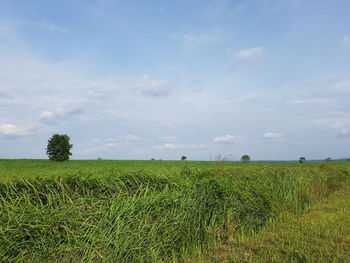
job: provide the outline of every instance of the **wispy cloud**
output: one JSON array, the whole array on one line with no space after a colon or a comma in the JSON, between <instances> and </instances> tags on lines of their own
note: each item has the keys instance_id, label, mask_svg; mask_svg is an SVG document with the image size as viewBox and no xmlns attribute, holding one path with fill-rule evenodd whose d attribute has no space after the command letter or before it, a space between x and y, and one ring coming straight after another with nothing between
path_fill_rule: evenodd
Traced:
<instances>
[{"instance_id":1,"label":"wispy cloud","mask_svg":"<svg viewBox=\"0 0 350 263\"><path fill-rule=\"evenodd\" d=\"M251 1L259 8L261 13L267 15L271 15L271 13L277 12L281 12L283 8L284 9L292 9L299 6L300 5L305 1L303 0L292 0L294 1L286 0L277 0L279 1L273 0L263 0L265 1L258 0L254 0L256 1Z\"/></svg>"},{"instance_id":2,"label":"wispy cloud","mask_svg":"<svg viewBox=\"0 0 350 263\"><path fill-rule=\"evenodd\" d=\"M326 102L326 98L308 98L306 99L292 99L290 102L290 103L295 104L309 104L307 105L314 104L324 104Z\"/></svg>"},{"instance_id":3,"label":"wispy cloud","mask_svg":"<svg viewBox=\"0 0 350 263\"><path fill-rule=\"evenodd\" d=\"M124 136L124 139L131 141L139 140L140 138L137 136L132 134L128 134Z\"/></svg>"},{"instance_id":4,"label":"wispy cloud","mask_svg":"<svg viewBox=\"0 0 350 263\"><path fill-rule=\"evenodd\" d=\"M342 129L337 135L338 138L343 138L350 137L350 130L344 129Z\"/></svg>"},{"instance_id":5,"label":"wispy cloud","mask_svg":"<svg viewBox=\"0 0 350 263\"><path fill-rule=\"evenodd\" d=\"M219 143L223 144L234 143L238 143L242 141L243 137L241 136L225 135L226 136L222 136L214 137L213 139L213 143Z\"/></svg>"},{"instance_id":6,"label":"wispy cloud","mask_svg":"<svg viewBox=\"0 0 350 263\"><path fill-rule=\"evenodd\" d=\"M347 47L350 47L350 35L346 35L345 37L344 35L343 42Z\"/></svg>"},{"instance_id":7,"label":"wispy cloud","mask_svg":"<svg viewBox=\"0 0 350 263\"><path fill-rule=\"evenodd\" d=\"M173 144L169 143L167 144L161 145L157 145L152 147L152 150L158 150L156 151L162 150L166 150L183 149L203 149L207 147L207 145L203 144Z\"/></svg>"},{"instance_id":8,"label":"wispy cloud","mask_svg":"<svg viewBox=\"0 0 350 263\"><path fill-rule=\"evenodd\" d=\"M82 111L81 109L69 110L61 109L57 109L53 111L44 111L39 114L40 119L47 121L51 121L52 120L74 115L82 113Z\"/></svg>"},{"instance_id":9,"label":"wispy cloud","mask_svg":"<svg viewBox=\"0 0 350 263\"><path fill-rule=\"evenodd\" d=\"M314 125L319 126L325 126L331 128L340 128L340 129L350 126L350 116L346 116L342 117L327 118L313 119L311 120Z\"/></svg>"},{"instance_id":10,"label":"wispy cloud","mask_svg":"<svg viewBox=\"0 0 350 263\"><path fill-rule=\"evenodd\" d=\"M164 80L152 80L146 75L144 76L143 76L141 81L136 85L136 90L134 91L139 92L143 95L153 97L166 96L169 94L170 90L170 84L168 81Z\"/></svg>"},{"instance_id":11,"label":"wispy cloud","mask_svg":"<svg viewBox=\"0 0 350 263\"><path fill-rule=\"evenodd\" d=\"M277 132L268 132L264 133L261 137L264 139L267 139L272 140L281 139L283 138L282 134L281 134Z\"/></svg>"},{"instance_id":12,"label":"wispy cloud","mask_svg":"<svg viewBox=\"0 0 350 263\"><path fill-rule=\"evenodd\" d=\"M262 57L266 52L262 47L253 47L255 48L251 48L243 49L233 54L233 59L237 61L242 60L250 60ZM229 53L231 53L230 51Z\"/></svg>"},{"instance_id":13,"label":"wispy cloud","mask_svg":"<svg viewBox=\"0 0 350 263\"><path fill-rule=\"evenodd\" d=\"M171 35L170 38L175 40L179 43L182 48L187 49L193 49L198 47L221 42L225 39L224 38L220 32L215 31L213 32L196 32L180 33L176 33Z\"/></svg>"},{"instance_id":14,"label":"wispy cloud","mask_svg":"<svg viewBox=\"0 0 350 263\"><path fill-rule=\"evenodd\" d=\"M10 99L11 97L8 93L0 91L0 99Z\"/></svg>"},{"instance_id":15,"label":"wispy cloud","mask_svg":"<svg viewBox=\"0 0 350 263\"><path fill-rule=\"evenodd\" d=\"M19 24L21 26L26 26L33 27L47 31L53 33L67 33L68 31L68 29L64 27L56 25L54 23L44 19L42 19L38 21L21 21L16 24Z\"/></svg>"},{"instance_id":16,"label":"wispy cloud","mask_svg":"<svg viewBox=\"0 0 350 263\"><path fill-rule=\"evenodd\" d=\"M103 151L112 149L117 148L121 145L118 143L110 142L112 143L108 143L101 145L95 146L84 150L83 152L86 153L90 153L103 152Z\"/></svg>"},{"instance_id":17,"label":"wispy cloud","mask_svg":"<svg viewBox=\"0 0 350 263\"><path fill-rule=\"evenodd\" d=\"M6 45L11 45L16 42L17 38L17 30L12 26L5 24L0 24L0 47Z\"/></svg>"},{"instance_id":18,"label":"wispy cloud","mask_svg":"<svg viewBox=\"0 0 350 263\"><path fill-rule=\"evenodd\" d=\"M235 17L239 15L249 7L250 3L250 2L245 1L241 2L228 0L213 0L211 1L206 1L207 4L204 7L200 12L199 15L200 15L206 19L212 21L218 22L220 21L224 21L229 18Z\"/></svg>"},{"instance_id":19,"label":"wispy cloud","mask_svg":"<svg viewBox=\"0 0 350 263\"><path fill-rule=\"evenodd\" d=\"M173 142L177 140L177 137L173 136L163 136L156 138L160 141L167 142Z\"/></svg>"}]
</instances>

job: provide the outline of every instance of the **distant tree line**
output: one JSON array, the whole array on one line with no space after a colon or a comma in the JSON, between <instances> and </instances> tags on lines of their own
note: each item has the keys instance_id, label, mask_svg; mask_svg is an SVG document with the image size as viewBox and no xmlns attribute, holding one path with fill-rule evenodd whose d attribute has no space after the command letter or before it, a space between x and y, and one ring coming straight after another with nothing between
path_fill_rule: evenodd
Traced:
<instances>
[{"instance_id":1,"label":"distant tree line","mask_svg":"<svg viewBox=\"0 0 350 263\"><path fill-rule=\"evenodd\" d=\"M73 146L70 142L70 137L66 134L54 134L48 141L46 152L49 158L49 160L61 162L69 160L71 155L72 155L71 150ZM220 154L214 158L217 161L227 161L232 160L231 154L225 156ZM249 155L245 154L241 158L241 162L249 162L251 159ZM298 159L299 163L303 163L306 162L306 158L303 156ZM180 159L182 161L186 161L188 156L182 155ZM332 161L331 157L327 157L324 161ZM100 157L96 160L102 160ZM151 158L151 160L155 160L155 158ZM348 157L347 161L350 161ZM211 156L210 159L211 161Z\"/></svg>"}]
</instances>

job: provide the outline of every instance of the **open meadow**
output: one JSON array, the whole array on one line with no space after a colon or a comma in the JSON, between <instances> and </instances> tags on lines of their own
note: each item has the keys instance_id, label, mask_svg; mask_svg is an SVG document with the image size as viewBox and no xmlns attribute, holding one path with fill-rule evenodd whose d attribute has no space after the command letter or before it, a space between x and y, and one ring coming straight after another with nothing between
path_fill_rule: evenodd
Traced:
<instances>
[{"instance_id":1,"label":"open meadow","mask_svg":"<svg viewBox=\"0 0 350 263\"><path fill-rule=\"evenodd\" d=\"M175 1L129 0L58 0L50 1L0 0L0 263L230 263L234 262L267 263L350 263L350 0L179 0Z\"/></svg>"},{"instance_id":2,"label":"open meadow","mask_svg":"<svg viewBox=\"0 0 350 263\"><path fill-rule=\"evenodd\" d=\"M223 244L228 244L231 239L250 240L267 231L278 221L282 226L286 220L302 215L321 201L330 199L333 195L349 186L350 162L260 163L173 161L110 161L106 160L84 161L71 161L60 163L43 160L0 160L0 262L189 262L204 261L206 252ZM304 257L310 261L298 261L300 255L287 245L284 252L291 262L312 262L312 257ZM226 262L241 262L242 258L235 258L231 256L238 252L230 248L225 253ZM334 248L330 247L324 262L337 257L331 253ZM222 255L214 251L210 261L215 262L213 255L218 254L216 262L221 262ZM337 251L342 260L350 258ZM333 231L330 223L327 231ZM348 218L340 222L348 223ZM283 249L274 252L282 253ZM347 249L350 243L345 243Z\"/></svg>"}]
</instances>

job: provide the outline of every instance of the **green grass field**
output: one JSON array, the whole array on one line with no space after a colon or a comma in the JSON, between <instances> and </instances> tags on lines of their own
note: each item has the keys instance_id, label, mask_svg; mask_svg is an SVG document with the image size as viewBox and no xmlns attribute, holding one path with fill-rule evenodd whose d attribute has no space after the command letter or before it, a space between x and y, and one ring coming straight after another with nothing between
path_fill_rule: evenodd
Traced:
<instances>
[{"instance_id":1,"label":"green grass field","mask_svg":"<svg viewBox=\"0 0 350 263\"><path fill-rule=\"evenodd\" d=\"M261 231L252 235L245 236L243 235L229 238L220 244L212 247L197 259L196 262L288 262L350 262L350 187L346 187L332 195L329 199L323 200L309 207L305 213L272 224L266 227Z\"/></svg>"},{"instance_id":2,"label":"green grass field","mask_svg":"<svg viewBox=\"0 0 350 263\"><path fill-rule=\"evenodd\" d=\"M304 163L264 163L153 161L73 161L58 163L45 160L0 160L0 262L176 262L204 260L209 251L214 251L212 261L242 259L234 257L236 244L228 249L227 243L232 239L252 242L257 238L263 240L274 239L275 235L265 237L263 233L279 233L277 228L295 224L287 221L305 215L300 224L313 221L307 215L312 207L324 200L344 211L347 203L337 202L334 195L349 188L350 162ZM258 259L269 261L273 257L277 259L281 250L277 249L266 255L257 253ZM347 214L339 215L339 225L349 224ZM305 250L301 262L308 262L315 258ZM326 261L332 258L332 245L328 246ZM226 244L224 254L216 253L221 244ZM331 223L325 223L324 228L330 233L333 227ZM288 235L282 234L277 240L289 239ZM250 246L250 243L240 243L239 247ZM297 247L298 238L292 238L296 243L291 248ZM336 231L341 232L344 226L340 226ZM344 194L343 199L349 196ZM325 235L324 239L331 238Z\"/></svg>"}]
</instances>

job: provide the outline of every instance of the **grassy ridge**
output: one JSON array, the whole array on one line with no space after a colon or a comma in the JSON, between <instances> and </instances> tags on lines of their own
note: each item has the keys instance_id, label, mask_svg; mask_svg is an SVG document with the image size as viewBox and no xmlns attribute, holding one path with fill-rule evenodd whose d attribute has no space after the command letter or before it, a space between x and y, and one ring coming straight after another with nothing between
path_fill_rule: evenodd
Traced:
<instances>
[{"instance_id":1,"label":"grassy ridge","mask_svg":"<svg viewBox=\"0 0 350 263\"><path fill-rule=\"evenodd\" d=\"M270 166L223 167L219 165L211 167L203 162L186 164L179 162L162 162L163 168L152 166L155 162L149 161L152 165L141 170L141 166L121 168L112 166L111 161L106 161L105 166L101 165L101 161L89 161L88 165L82 166L83 161L63 164L52 164L42 161L27 162L20 167L16 166L17 159L0 171L5 177L0 184L0 259L4 262L151 262L175 261L204 248L216 240L225 239L231 229L248 231L258 229L268 221L287 213L297 213L303 210L306 205L326 196L342 186L349 178L349 168L323 167L276 167ZM29 176L17 175L13 179L14 171L8 168L12 166L15 171L25 171ZM32 171L27 165L32 165Z\"/></svg>"},{"instance_id":2,"label":"grassy ridge","mask_svg":"<svg viewBox=\"0 0 350 263\"><path fill-rule=\"evenodd\" d=\"M237 239L228 239L219 246L213 247L203 255L201 259L196 260L196 262L296 262L350 262L350 187L347 187L339 191L329 199L324 200L310 207L307 212L299 216L278 222L266 228L261 232L250 237L241 237Z\"/></svg>"}]
</instances>

